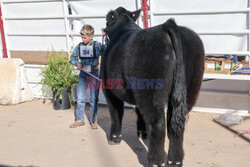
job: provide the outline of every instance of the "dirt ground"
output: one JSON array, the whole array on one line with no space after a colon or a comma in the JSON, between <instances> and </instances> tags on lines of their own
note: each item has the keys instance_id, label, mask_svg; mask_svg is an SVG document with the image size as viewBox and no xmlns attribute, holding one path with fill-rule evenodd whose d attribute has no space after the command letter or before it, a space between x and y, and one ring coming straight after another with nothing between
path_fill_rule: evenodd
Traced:
<instances>
[{"instance_id":1,"label":"dirt ground","mask_svg":"<svg viewBox=\"0 0 250 167\"><path fill-rule=\"evenodd\" d=\"M110 125L110 119L107 107L103 105L99 106L98 120L100 127L96 130L91 129L88 120L85 126L70 130L69 126L74 120L74 109L57 111L52 109L52 104L47 100L44 105L40 98L32 101L13 106L0 106L0 167L11 167L15 166L24 167L111 167L136 167L147 166L146 149L147 141L138 140L136 134L136 115L132 108L126 108L123 121L123 132L122 130L123 139L122 144L113 146L108 145L108 140ZM184 166L187 167L246 167L250 166L250 141L249 143L250 134L244 134L245 139L235 136L234 130L250 130L250 119L244 118L244 123L227 129L212 121L216 114L202 113L191 112L186 126L184 146L185 153ZM168 139L166 138L165 150L167 151L168 145ZM89 106L87 106L87 116L89 119Z\"/></svg>"}]
</instances>

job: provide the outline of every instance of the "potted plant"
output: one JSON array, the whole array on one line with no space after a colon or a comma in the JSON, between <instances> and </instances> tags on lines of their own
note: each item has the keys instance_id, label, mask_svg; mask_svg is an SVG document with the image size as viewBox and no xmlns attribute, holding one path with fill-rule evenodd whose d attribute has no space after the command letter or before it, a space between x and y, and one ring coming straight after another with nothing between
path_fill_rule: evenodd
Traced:
<instances>
[{"instance_id":1,"label":"potted plant","mask_svg":"<svg viewBox=\"0 0 250 167\"><path fill-rule=\"evenodd\" d=\"M53 94L53 98L52 100L53 104L53 108L56 110L63 109L67 109L71 108L71 100L70 95L71 85L78 82L78 77L74 72L74 67L69 63L67 54L63 52L58 53L53 50L47 54L48 65L41 67L41 71L40 75L42 76L41 82L42 86L42 92L44 96L45 89L48 88L52 90Z\"/></svg>"}]
</instances>

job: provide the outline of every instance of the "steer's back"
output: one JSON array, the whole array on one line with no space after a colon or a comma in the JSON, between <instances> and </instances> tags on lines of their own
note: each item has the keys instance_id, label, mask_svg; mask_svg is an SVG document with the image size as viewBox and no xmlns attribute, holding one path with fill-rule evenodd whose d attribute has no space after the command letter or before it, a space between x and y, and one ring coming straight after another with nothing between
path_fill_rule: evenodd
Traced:
<instances>
[{"instance_id":1,"label":"steer's back","mask_svg":"<svg viewBox=\"0 0 250 167\"><path fill-rule=\"evenodd\" d=\"M123 55L124 59L124 77L135 77L136 79L155 80L155 89L150 88L129 90L132 95L138 100L145 100L145 97L147 97L148 102L153 102L152 97L159 93L159 97L161 97L164 99L157 99L160 100L166 100L170 90L173 77L173 69L174 71L176 61L175 56L170 38L166 32L164 32L161 26L151 28L142 30L137 32L130 36L124 49ZM161 85L157 85L156 80L162 80L162 88L158 87Z\"/></svg>"}]
</instances>

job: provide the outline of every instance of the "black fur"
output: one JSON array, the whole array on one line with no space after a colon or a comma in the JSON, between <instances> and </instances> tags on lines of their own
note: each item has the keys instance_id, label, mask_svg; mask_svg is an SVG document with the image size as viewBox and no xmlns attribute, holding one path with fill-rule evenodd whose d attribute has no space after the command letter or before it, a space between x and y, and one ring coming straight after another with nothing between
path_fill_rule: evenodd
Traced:
<instances>
[{"instance_id":1,"label":"black fur","mask_svg":"<svg viewBox=\"0 0 250 167\"><path fill-rule=\"evenodd\" d=\"M139 17L140 10L132 12L120 7L115 10L108 13L107 16L106 32L111 39L104 54L102 62L102 78L105 83L109 79L124 79L123 89L103 89L107 101L111 117L111 122L110 143L119 143L121 140L121 134L123 111L123 102L125 101L135 105L138 118L137 125L137 130L138 136L144 138L149 137L148 165L151 166L155 164L160 166L165 160L165 152L164 148L165 134L165 117L164 110L166 105L168 106L167 117L167 123L168 137L170 142L168 156L169 166L182 166L184 154L183 149L183 136L185 125L185 117L192 108L195 103L201 85L204 68L204 51L202 42L196 33L187 28L179 26L171 19L163 24L147 29L142 29L133 22ZM128 77L130 78L154 80L161 79L163 84L161 89L136 89L138 88L127 89L129 82Z\"/></svg>"}]
</instances>

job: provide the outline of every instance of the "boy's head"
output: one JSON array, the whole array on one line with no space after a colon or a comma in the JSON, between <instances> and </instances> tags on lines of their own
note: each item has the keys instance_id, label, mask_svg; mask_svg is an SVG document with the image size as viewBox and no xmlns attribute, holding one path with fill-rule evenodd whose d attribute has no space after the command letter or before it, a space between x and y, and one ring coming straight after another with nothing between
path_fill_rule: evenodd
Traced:
<instances>
[{"instance_id":1,"label":"boy's head","mask_svg":"<svg viewBox=\"0 0 250 167\"><path fill-rule=\"evenodd\" d=\"M80 32L83 43L84 42L87 46L90 42L92 38L93 40L94 32L94 28L90 25L84 25L81 30Z\"/></svg>"}]
</instances>

